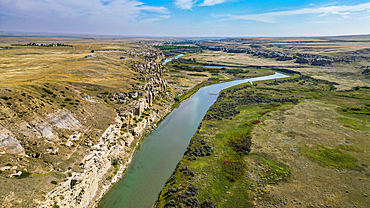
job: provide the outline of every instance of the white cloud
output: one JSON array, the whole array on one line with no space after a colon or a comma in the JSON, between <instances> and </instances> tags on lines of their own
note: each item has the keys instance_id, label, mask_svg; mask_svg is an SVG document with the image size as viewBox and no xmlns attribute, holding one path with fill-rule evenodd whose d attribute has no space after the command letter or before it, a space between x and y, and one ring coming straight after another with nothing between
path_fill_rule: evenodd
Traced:
<instances>
[{"instance_id":1,"label":"white cloud","mask_svg":"<svg viewBox=\"0 0 370 208\"><path fill-rule=\"evenodd\" d=\"M296 15L317 14L321 16L330 15L334 14L344 16L342 17L347 17L353 13L368 10L370 9L370 3L361 4L350 6L342 5L344 6L330 6L314 8L306 8L294 10L274 12L256 14L236 15L223 15L223 17L227 17L231 19L248 20L256 21L261 22L274 23L278 17L292 16Z\"/></svg>"},{"instance_id":2,"label":"white cloud","mask_svg":"<svg viewBox=\"0 0 370 208\"><path fill-rule=\"evenodd\" d=\"M198 0L175 0L175 4L178 8L185 9L190 9L196 4Z\"/></svg>"},{"instance_id":3,"label":"white cloud","mask_svg":"<svg viewBox=\"0 0 370 208\"><path fill-rule=\"evenodd\" d=\"M201 3L197 5L197 2L200 0L175 0L175 4L178 8L185 9L191 9L195 6L213 6L219 4L221 4L229 0L205 0Z\"/></svg>"},{"instance_id":4,"label":"white cloud","mask_svg":"<svg viewBox=\"0 0 370 208\"><path fill-rule=\"evenodd\" d=\"M103 24L105 21L107 24L119 22L124 23L140 22L146 18L151 19L155 18L160 20L162 15L167 15L169 12L167 8L159 6L151 6L137 0L112 0L110 1L96 0L18 0L0 0L0 15L21 19L45 22L70 22L76 24L84 24L88 23L93 24L94 22Z\"/></svg>"},{"instance_id":5,"label":"white cloud","mask_svg":"<svg viewBox=\"0 0 370 208\"><path fill-rule=\"evenodd\" d=\"M147 24L156 22L164 19L168 19L172 17L169 15L160 15L162 16L158 16L157 18L151 18L145 19L141 21L140 22L140 23L144 23Z\"/></svg>"},{"instance_id":6,"label":"white cloud","mask_svg":"<svg viewBox=\"0 0 370 208\"><path fill-rule=\"evenodd\" d=\"M221 4L227 1L228 0L204 0L204 2L198 5L201 6L213 6L219 4Z\"/></svg>"}]
</instances>

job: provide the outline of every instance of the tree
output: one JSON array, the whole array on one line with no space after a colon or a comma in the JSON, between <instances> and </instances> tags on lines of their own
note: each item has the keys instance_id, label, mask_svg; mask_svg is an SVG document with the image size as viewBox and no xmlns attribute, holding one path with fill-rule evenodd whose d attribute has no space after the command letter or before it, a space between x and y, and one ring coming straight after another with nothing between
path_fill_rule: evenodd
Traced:
<instances>
[{"instance_id":1,"label":"tree","mask_svg":"<svg viewBox=\"0 0 370 208\"><path fill-rule=\"evenodd\" d=\"M94 50L91 50L91 53L94 53Z\"/></svg>"}]
</instances>

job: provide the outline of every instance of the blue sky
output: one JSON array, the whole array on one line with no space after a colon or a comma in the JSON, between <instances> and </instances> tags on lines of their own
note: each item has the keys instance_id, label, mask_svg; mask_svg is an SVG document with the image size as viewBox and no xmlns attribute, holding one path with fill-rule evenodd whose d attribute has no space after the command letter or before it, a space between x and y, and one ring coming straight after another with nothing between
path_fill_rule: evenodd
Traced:
<instances>
[{"instance_id":1,"label":"blue sky","mask_svg":"<svg viewBox=\"0 0 370 208\"><path fill-rule=\"evenodd\" d=\"M161 1L145 0L0 0L0 31L43 32L81 34L115 35L136 36L157 36L200 37L204 36L213 37L240 37L269 36L315 36L361 34L370 34L370 1L357 0L345 1L300 0L302 1L284 0L267 1L263 0L255 1L245 0L165 0Z\"/></svg>"}]
</instances>

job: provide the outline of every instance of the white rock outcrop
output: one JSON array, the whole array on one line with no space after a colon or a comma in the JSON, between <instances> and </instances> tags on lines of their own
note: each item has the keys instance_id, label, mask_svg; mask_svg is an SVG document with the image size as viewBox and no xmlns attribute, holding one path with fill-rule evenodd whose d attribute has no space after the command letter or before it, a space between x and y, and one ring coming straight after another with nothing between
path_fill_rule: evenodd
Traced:
<instances>
[{"instance_id":1,"label":"white rock outcrop","mask_svg":"<svg viewBox=\"0 0 370 208\"><path fill-rule=\"evenodd\" d=\"M0 151L3 152L13 154L25 155L25 153L24 149L21 145L19 141L18 141L13 133L7 129L0 126Z\"/></svg>"}]
</instances>

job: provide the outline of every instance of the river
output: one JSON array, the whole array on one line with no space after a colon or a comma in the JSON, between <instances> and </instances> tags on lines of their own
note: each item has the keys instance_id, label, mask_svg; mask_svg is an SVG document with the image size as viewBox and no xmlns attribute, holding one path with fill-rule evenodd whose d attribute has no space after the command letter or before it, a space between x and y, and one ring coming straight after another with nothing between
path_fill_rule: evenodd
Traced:
<instances>
[{"instance_id":1,"label":"river","mask_svg":"<svg viewBox=\"0 0 370 208\"><path fill-rule=\"evenodd\" d=\"M167 63L173 60L173 59L177 59L185 55L186 54L180 54L172 58L166 58L163 63L163 65L167 65L165 64Z\"/></svg>"},{"instance_id":2,"label":"river","mask_svg":"<svg viewBox=\"0 0 370 208\"><path fill-rule=\"evenodd\" d=\"M220 91L235 85L247 82L284 78L289 76L279 73L275 73L274 75L233 81L211 85L201 89L189 99L181 103L179 107L173 110L163 121L158 127L157 130L152 132L143 142L140 148L136 153L131 163L127 169L122 179L112 187L100 203L98 207L105 208L151 208L155 203L161 190L164 186L167 180L172 174L183 155L192 137L195 133L204 116L210 107L216 100Z\"/></svg>"}]
</instances>

